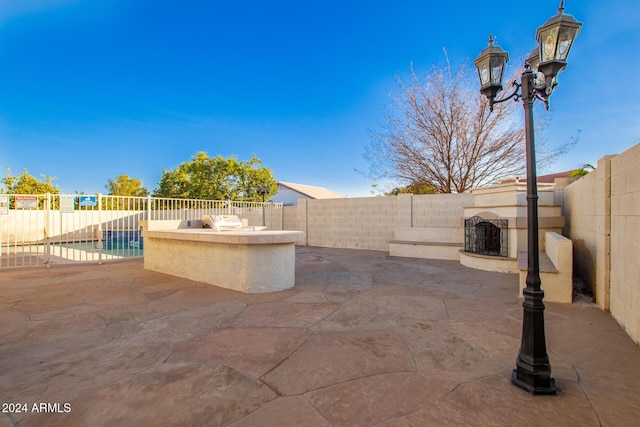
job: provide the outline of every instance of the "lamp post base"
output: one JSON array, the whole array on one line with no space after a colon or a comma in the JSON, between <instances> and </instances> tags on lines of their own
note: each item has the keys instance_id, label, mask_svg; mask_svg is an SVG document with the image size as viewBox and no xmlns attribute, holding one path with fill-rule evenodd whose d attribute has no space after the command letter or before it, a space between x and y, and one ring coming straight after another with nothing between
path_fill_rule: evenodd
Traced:
<instances>
[{"instance_id":1,"label":"lamp post base","mask_svg":"<svg viewBox=\"0 0 640 427\"><path fill-rule=\"evenodd\" d=\"M536 378L527 378L534 376L527 372L520 373L526 377L524 381L519 377L517 368L513 370L511 380L514 385L534 395L557 395L557 390L554 378L541 378L540 384L536 384Z\"/></svg>"},{"instance_id":2,"label":"lamp post base","mask_svg":"<svg viewBox=\"0 0 640 427\"><path fill-rule=\"evenodd\" d=\"M538 269L534 268L527 277L527 286L523 291L524 299L523 304L523 329L521 346L512 375L512 384L534 395L555 395L557 391L554 380L551 376L551 368L546 348L544 313L545 307L543 302L544 291L540 290L540 282ZM533 264L538 266L537 249L533 254Z\"/></svg>"}]
</instances>

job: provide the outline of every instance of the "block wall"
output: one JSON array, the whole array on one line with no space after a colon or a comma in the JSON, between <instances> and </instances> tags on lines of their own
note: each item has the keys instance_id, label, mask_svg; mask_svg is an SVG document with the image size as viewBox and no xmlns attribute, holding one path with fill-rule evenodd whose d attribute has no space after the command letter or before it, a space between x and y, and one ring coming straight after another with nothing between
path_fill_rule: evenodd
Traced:
<instances>
[{"instance_id":1,"label":"block wall","mask_svg":"<svg viewBox=\"0 0 640 427\"><path fill-rule=\"evenodd\" d=\"M367 198L356 198L313 200L307 200L306 225L306 243L311 246L380 250L388 250L388 242L392 237L395 221L396 197L371 197Z\"/></svg>"},{"instance_id":2,"label":"block wall","mask_svg":"<svg viewBox=\"0 0 640 427\"><path fill-rule=\"evenodd\" d=\"M640 167L640 143L617 156L606 156L598 161L596 170L566 187L564 191L564 205L568 236L572 239L574 247L574 272L590 285L599 306L610 313L623 327L636 342L640 343Z\"/></svg>"},{"instance_id":3,"label":"block wall","mask_svg":"<svg viewBox=\"0 0 640 427\"><path fill-rule=\"evenodd\" d=\"M610 163L613 156L606 156L598 161L595 170L566 187L564 191L564 198L565 228L569 238L573 241L574 253L574 274L580 277L588 283L596 299L597 304L605 311L609 310L609 283L610 259L609 255L610 238Z\"/></svg>"},{"instance_id":4,"label":"block wall","mask_svg":"<svg viewBox=\"0 0 640 427\"><path fill-rule=\"evenodd\" d=\"M305 231L304 244L312 246L377 250L389 251L389 241L394 240L394 232L400 228L427 229L435 230L450 229L457 235L463 229L464 206L473 203L474 196L470 194L407 195L403 194L398 196L313 200L299 199L297 205L284 207L283 223L284 229Z\"/></svg>"},{"instance_id":5,"label":"block wall","mask_svg":"<svg viewBox=\"0 0 640 427\"><path fill-rule=\"evenodd\" d=\"M610 311L613 316L627 331L636 342L640 343L640 143L610 160L611 182L611 204L610 247L611 251L610 262L611 269L610 278Z\"/></svg>"},{"instance_id":6,"label":"block wall","mask_svg":"<svg viewBox=\"0 0 640 427\"><path fill-rule=\"evenodd\" d=\"M441 228L450 228L463 227L464 207L472 204L474 199L473 194L436 194L432 195L414 195L412 198L412 227L417 227L430 228L434 227Z\"/></svg>"},{"instance_id":7,"label":"block wall","mask_svg":"<svg viewBox=\"0 0 640 427\"><path fill-rule=\"evenodd\" d=\"M306 232L301 244L306 244L307 235L306 223L307 199L299 199L297 205L283 207L283 230L293 230Z\"/></svg>"}]
</instances>

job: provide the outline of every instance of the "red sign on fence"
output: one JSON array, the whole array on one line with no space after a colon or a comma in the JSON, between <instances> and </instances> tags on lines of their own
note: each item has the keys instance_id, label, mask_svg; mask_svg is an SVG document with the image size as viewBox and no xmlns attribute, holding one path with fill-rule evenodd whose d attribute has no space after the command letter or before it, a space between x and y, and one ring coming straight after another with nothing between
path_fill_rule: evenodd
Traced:
<instances>
[{"instance_id":1,"label":"red sign on fence","mask_svg":"<svg viewBox=\"0 0 640 427\"><path fill-rule=\"evenodd\" d=\"M16 195L15 198L15 205L16 209L37 209L38 205L38 196Z\"/></svg>"}]
</instances>

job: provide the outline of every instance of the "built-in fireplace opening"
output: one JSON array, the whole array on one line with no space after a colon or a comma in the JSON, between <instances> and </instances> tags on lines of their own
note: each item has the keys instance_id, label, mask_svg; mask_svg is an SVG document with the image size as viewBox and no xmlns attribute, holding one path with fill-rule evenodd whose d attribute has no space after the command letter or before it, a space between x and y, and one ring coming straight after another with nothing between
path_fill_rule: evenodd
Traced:
<instances>
[{"instance_id":1,"label":"built-in fireplace opening","mask_svg":"<svg viewBox=\"0 0 640 427\"><path fill-rule=\"evenodd\" d=\"M508 219L486 219L478 216L475 216L465 220L465 244L464 251L482 255L508 257Z\"/></svg>"}]
</instances>

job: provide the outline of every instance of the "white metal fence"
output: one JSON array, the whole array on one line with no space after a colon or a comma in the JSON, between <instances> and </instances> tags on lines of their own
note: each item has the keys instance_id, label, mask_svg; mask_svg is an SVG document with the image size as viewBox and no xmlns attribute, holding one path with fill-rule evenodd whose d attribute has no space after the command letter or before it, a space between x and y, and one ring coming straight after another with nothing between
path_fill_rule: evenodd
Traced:
<instances>
[{"instance_id":1,"label":"white metal fence","mask_svg":"<svg viewBox=\"0 0 640 427\"><path fill-rule=\"evenodd\" d=\"M144 246L139 220L200 220L204 214L234 214L247 221L249 226L266 225L268 229L283 229L282 204L251 202L201 200L125 196L53 194L27 195L0 194L0 268L45 265L69 262L96 261L143 256Z\"/></svg>"}]
</instances>

